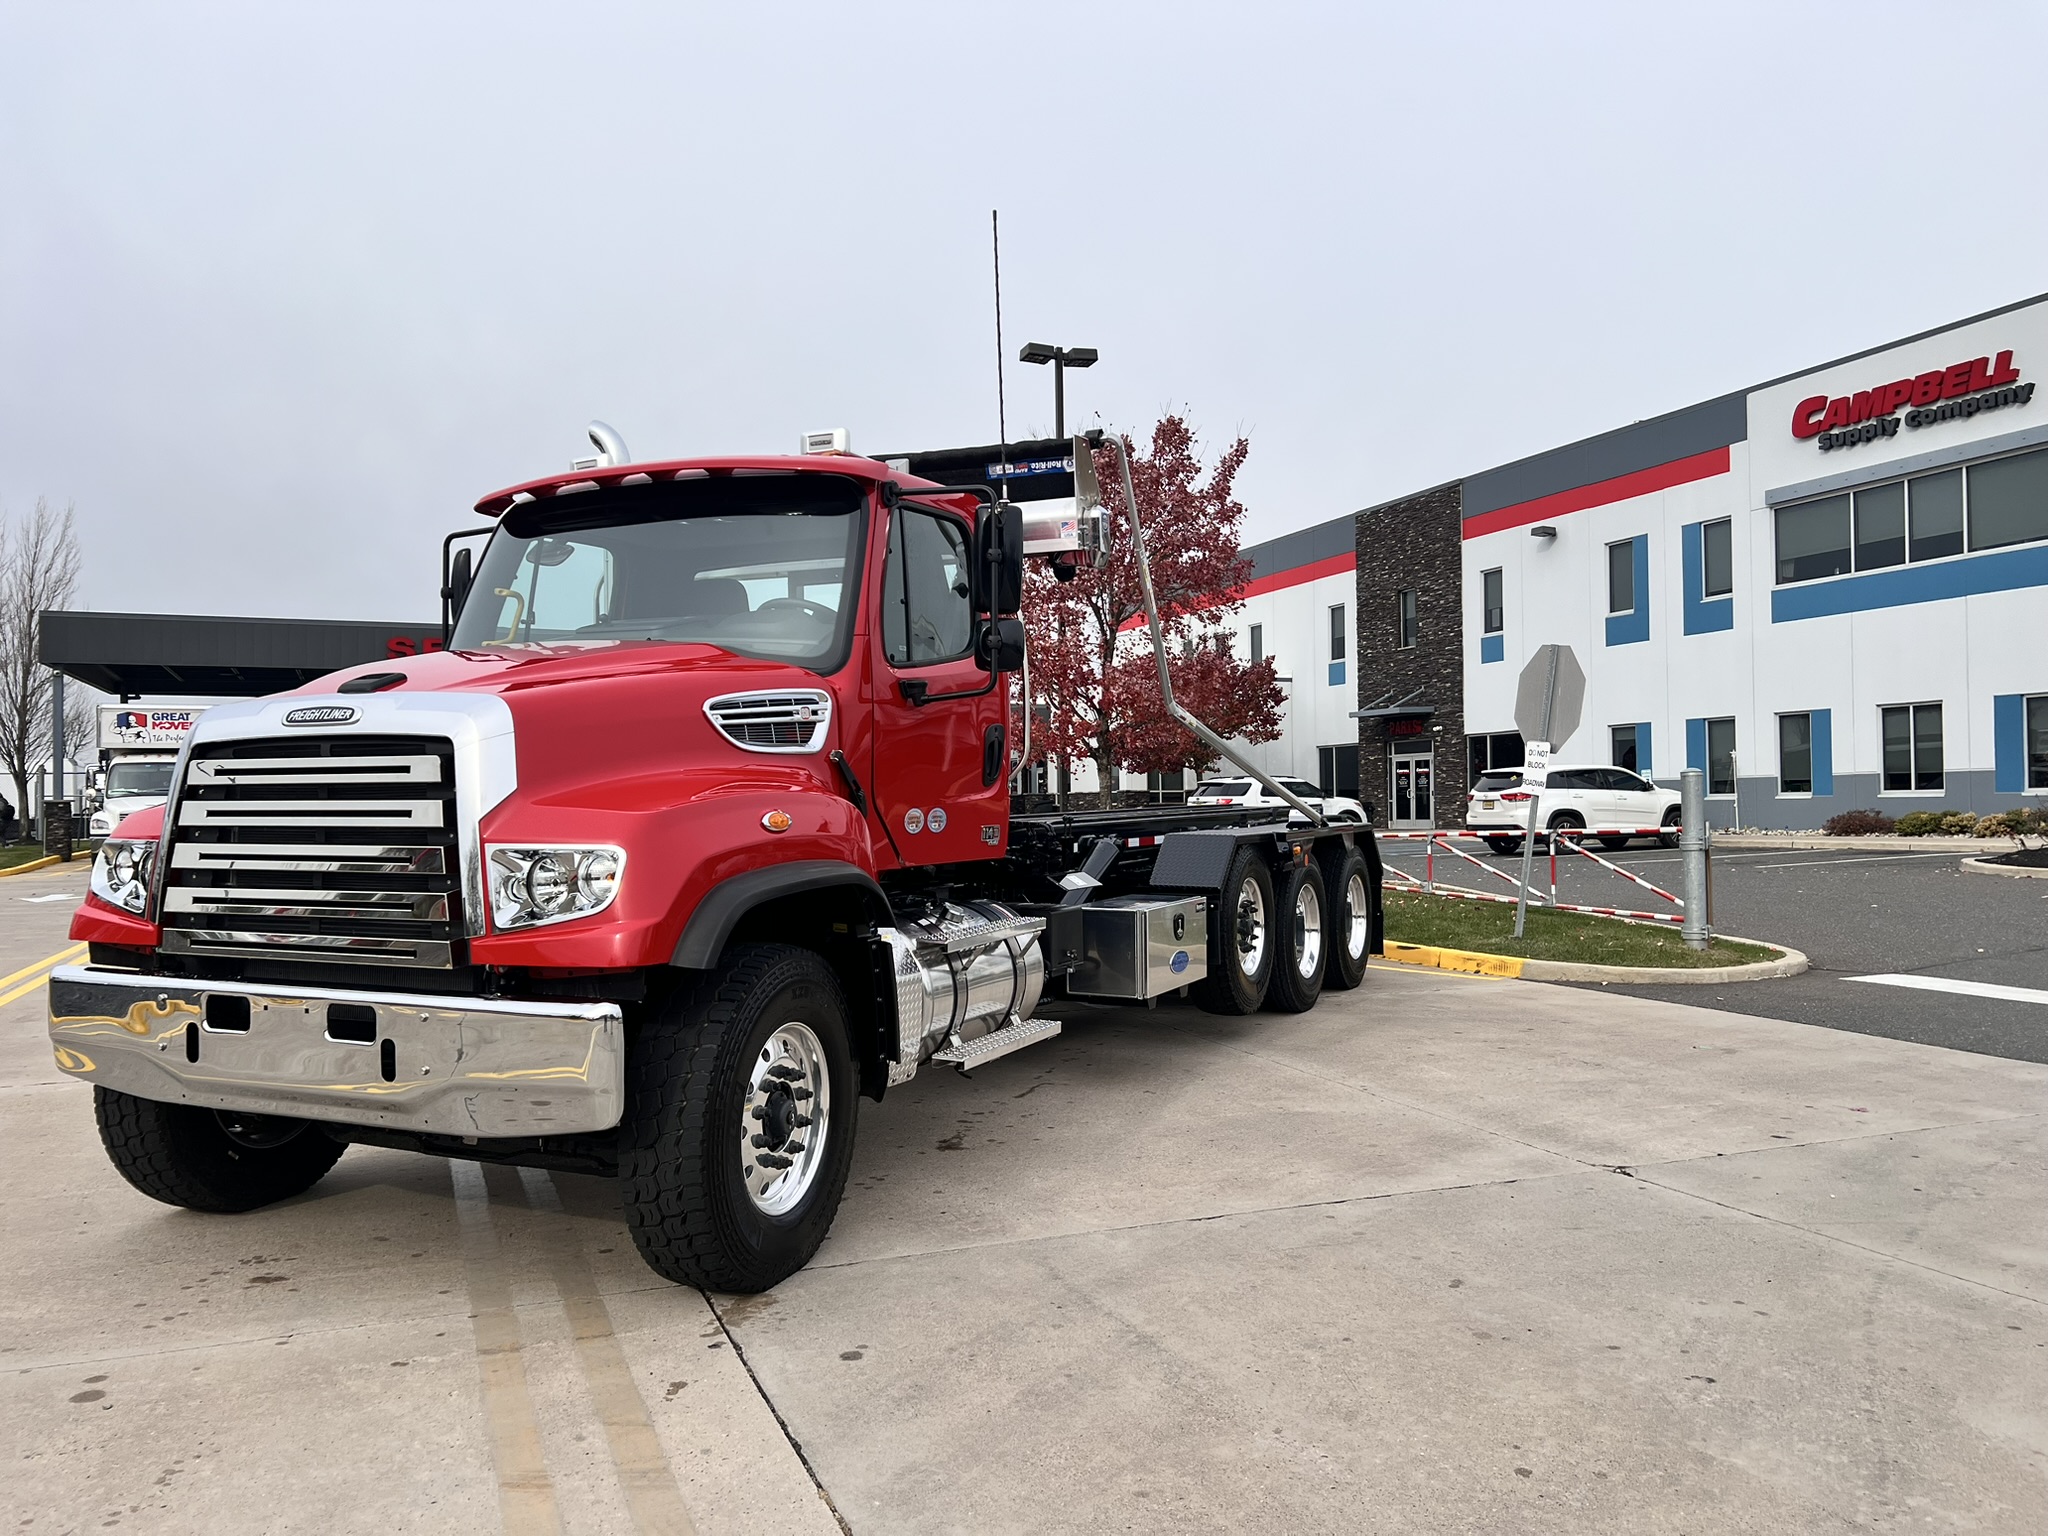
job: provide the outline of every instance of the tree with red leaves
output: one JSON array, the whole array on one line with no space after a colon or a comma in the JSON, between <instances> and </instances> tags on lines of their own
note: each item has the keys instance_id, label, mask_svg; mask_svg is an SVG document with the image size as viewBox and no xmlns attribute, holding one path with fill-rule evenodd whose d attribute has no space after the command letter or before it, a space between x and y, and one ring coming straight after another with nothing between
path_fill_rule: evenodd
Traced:
<instances>
[{"instance_id":1,"label":"tree with red leaves","mask_svg":"<svg viewBox=\"0 0 2048 1536\"><path fill-rule=\"evenodd\" d=\"M1023 605L1032 660L1033 758L1089 758L1097 765L1100 805L1110 806L1120 770L1156 774L1207 767L1214 755L1165 713L1155 662L1144 627L1142 589L1114 451L1101 448L1095 462L1110 528L1108 560L1062 584L1043 563L1032 562ZM1126 438L1176 698L1199 719L1223 736L1263 743L1279 737L1283 699L1271 658L1249 664L1233 655L1224 622L1243 605L1237 594L1252 572L1238 545L1245 510L1234 496L1234 480L1249 451L1246 438L1235 440L1205 477L1196 438L1183 418L1169 413L1154 426L1149 454L1139 455Z\"/></svg>"}]
</instances>

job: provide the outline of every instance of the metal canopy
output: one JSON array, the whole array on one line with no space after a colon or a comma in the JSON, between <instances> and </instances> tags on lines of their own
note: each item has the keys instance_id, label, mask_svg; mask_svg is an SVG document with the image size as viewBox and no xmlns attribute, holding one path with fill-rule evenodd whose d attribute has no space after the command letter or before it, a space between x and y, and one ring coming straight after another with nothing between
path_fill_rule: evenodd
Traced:
<instances>
[{"instance_id":1,"label":"metal canopy","mask_svg":"<svg viewBox=\"0 0 2048 1536\"><path fill-rule=\"evenodd\" d=\"M1397 701L1391 693L1383 695L1368 706L1352 711L1350 717L1356 719L1380 719L1434 715L1436 708L1435 704L1416 701L1422 690L1418 687Z\"/></svg>"},{"instance_id":2,"label":"metal canopy","mask_svg":"<svg viewBox=\"0 0 2048 1536\"><path fill-rule=\"evenodd\" d=\"M294 688L343 668L415 654L441 645L441 627L433 624L62 611L39 615L39 656L43 664L99 690L122 697L149 696L254 697Z\"/></svg>"}]
</instances>

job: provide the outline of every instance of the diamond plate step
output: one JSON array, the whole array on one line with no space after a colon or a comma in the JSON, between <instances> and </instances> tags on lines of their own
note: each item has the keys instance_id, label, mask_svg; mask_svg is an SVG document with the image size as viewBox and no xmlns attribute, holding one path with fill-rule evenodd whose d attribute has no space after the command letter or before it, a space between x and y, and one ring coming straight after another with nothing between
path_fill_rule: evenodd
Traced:
<instances>
[{"instance_id":1,"label":"diamond plate step","mask_svg":"<svg viewBox=\"0 0 2048 1536\"><path fill-rule=\"evenodd\" d=\"M1037 916L1016 916L952 930L947 934L943 947L946 953L953 955L991 948L1007 940L1029 938L1041 932L1045 926L1045 919Z\"/></svg>"},{"instance_id":2,"label":"diamond plate step","mask_svg":"<svg viewBox=\"0 0 2048 1536\"><path fill-rule=\"evenodd\" d=\"M964 1073L1020 1049L1057 1035L1061 1032L1061 1022L1051 1019L1033 1019L1015 1022L960 1046L943 1048L932 1056L933 1063L954 1066Z\"/></svg>"}]
</instances>

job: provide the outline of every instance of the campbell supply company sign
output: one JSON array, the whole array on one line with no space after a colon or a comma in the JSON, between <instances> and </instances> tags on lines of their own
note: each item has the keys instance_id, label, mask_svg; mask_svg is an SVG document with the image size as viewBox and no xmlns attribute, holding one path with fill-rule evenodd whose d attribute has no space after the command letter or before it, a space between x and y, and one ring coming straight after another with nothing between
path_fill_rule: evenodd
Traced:
<instances>
[{"instance_id":1,"label":"campbell supply company sign","mask_svg":"<svg viewBox=\"0 0 2048 1536\"><path fill-rule=\"evenodd\" d=\"M1989 356L1982 356L1843 396L1813 395L1793 407L1791 429L1795 439L1817 439L1817 447L1824 452L1896 436L1899 430L1972 417L1984 411L2030 404L2036 384L2022 381L2011 349Z\"/></svg>"}]
</instances>

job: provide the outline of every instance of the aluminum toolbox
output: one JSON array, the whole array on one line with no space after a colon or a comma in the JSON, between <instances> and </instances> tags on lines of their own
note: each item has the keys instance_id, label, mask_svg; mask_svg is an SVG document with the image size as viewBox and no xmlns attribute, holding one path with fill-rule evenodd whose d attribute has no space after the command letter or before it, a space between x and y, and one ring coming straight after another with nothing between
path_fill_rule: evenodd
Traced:
<instances>
[{"instance_id":1,"label":"aluminum toolbox","mask_svg":"<svg viewBox=\"0 0 2048 1536\"><path fill-rule=\"evenodd\" d=\"M1203 897L1126 896L1105 899L1082 908L1082 959L1067 976L1068 991L1077 995L1138 1000L1158 997L1207 976L1207 899Z\"/></svg>"}]
</instances>

